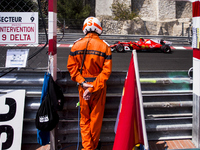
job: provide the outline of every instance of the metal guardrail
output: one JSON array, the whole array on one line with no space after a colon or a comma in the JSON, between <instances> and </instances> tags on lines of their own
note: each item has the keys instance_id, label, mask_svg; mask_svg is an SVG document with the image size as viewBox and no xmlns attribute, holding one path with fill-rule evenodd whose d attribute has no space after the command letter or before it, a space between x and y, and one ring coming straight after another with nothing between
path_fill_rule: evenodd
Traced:
<instances>
[{"instance_id":1,"label":"metal guardrail","mask_svg":"<svg viewBox=\"0 0 200 150\"><path fill-rule=\"evenodd\" d=\"M169 72L140 72L140 79L144 103L144 107L146 126L148 138L150 140L182 139L187 138L187 139L192 137L192 81L188 76L186 71ZM37 132L34 121L37 109L38 110L43 81L44 72L26 72L20 71L18 72L13 72L0 79L0 89L26 89L25 108L23 130L23 143L37 143L36 134ZM65 98L64 111L59 112L60 120L57 130L58 132L58 139L61 145L63 143L73 143L77 142L78 122L77 124L78 112L76 107L76 103L78 100L78 92L76 83L71 80L68 72L60 72L58 75L57 83L61 86L64 92ZM101 136L101 142L113 142L115 136L114 131L114 127L123 87L126 74L126 72L116 72L118 71L112 73L110 78L107 82L108 86L107 93L107 98Z\"/></svg>"},{"instance_id":2,"label":"metal guardrail","mask_svg":"<svg viewBox=\"0 0 200 150\"><path fill-rule=\"evenodd\" d=\"M106 35L104 34L100 36L100 38L106 40L109 44L113 44L117 41L138 41L140 37L154 39L162 39L167 40L172 42L172 45L176 45L177 46L181 45L182 46L186 46L191 45L191 38L190 40L188 36L174 36L156 35ZM85 37L83 33L65 33L64 35L60 33L58 34L57 35L57 40L59 45L59 43L68 44L73 44L77 39ZM42 42L45 41L45 35L41 33L39 35L39 39L40 43L44 43Z\"/></svg>"}]
</instances>

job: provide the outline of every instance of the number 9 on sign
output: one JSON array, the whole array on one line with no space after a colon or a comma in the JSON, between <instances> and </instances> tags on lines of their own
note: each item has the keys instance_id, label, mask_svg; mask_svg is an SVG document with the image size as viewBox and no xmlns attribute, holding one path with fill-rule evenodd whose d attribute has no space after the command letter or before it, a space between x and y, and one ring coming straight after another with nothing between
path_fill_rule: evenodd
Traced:
<instances>
[{"instance_id":1,"label":"number 9 on sign","mask_svg":"<svg viewBox=\"0 0 200 150\"><path fill-rule=\"evenodd\" d=\"M3 34L2 36L2 40L5 41L6 39L6 34Z\"/></svg>"}]
</instances>

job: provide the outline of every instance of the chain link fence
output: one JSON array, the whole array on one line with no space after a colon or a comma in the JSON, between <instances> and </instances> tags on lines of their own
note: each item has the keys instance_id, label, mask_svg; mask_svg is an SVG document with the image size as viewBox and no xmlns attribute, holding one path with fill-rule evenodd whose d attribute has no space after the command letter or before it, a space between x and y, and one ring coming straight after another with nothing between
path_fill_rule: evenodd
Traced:
<instances>
[{"instance_id":1,"label":"chain link fence","mask_svg":"<svg viewBox=\"0 0 200 150\"><path fill-rule=\"evenodd\" d=\"M47 46L48 42L48 38L46 30L48 27L48 0L1 0L0 3L0 13L1 11L0 18L0 71L0 76L2 76L7 73L18 68L13 67L9 68L6 66L7 52L9 50L16 51L18 50L29 49L29 52L27 60L27 64L25 68L20 68L20 70L30 70L47 69L48 63L48 52L47 54L48 49ZM28 15L28 12L38 12L38 34L33 35L36 37L38 36L38 42L27 44L22 43L24 42L18 43L10 41L4 43L6 35L6 34L9 35L8 31L9 32L13 32L13 36L17 34L16 31L19 30L15 28L11 29L13 27L19 26L22 27L22 25L15 23L18 21L20 21L20 17L11 17L6 18L2 16L2 12L11 14L16 13L23 13L23 17L24 16ZM20 40L24 40L25 38L29 38L27 35L21 38L20 33L14 38ZM9 26L9 29L2 28L5 26L5 22L7 22L6 26ZM42 37L43 39L40 38L40 34L46 35ZM22 58L16 58L16 59L20 60ZM11 39L11 35L10 33L10 37Z\"/></svg>"}]
</instances>

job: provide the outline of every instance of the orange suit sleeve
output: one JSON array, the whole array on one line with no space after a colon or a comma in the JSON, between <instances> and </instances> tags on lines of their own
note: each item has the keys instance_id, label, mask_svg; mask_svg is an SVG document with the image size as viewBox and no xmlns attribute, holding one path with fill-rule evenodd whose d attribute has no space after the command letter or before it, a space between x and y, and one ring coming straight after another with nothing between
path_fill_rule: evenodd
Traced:
<instances>
[{"instance_id":1,"label":"orange suit sleeve","mask_svg":"<svg viewBox=\"0 0 200 150\"><path fill-rule=\"evenodd\" d=\"M81 74L79 69L81 64L75 57L72 52L73 52L74 46L72 46L70 53L68 57L67 68L70 74L71 78L71 80L76 82L78 83L82 83L84 80L85 82L85 80Z\"/></svg>"}]
</instances>

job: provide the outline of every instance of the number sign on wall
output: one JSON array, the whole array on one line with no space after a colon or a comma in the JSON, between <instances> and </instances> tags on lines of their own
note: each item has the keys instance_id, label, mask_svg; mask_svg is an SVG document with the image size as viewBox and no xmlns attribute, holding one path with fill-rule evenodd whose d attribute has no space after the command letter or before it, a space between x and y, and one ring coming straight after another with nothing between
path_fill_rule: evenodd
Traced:
<instances>
[{"instance_id":1,"label":"number sign on wall","mask_svg":"<svg viewBox=\"0 0 200 150\"><path fill-rule=\"evenodd\" d=\"M2 94L2 91L0 91L0 150L21 150L22 129L23 123L24 108L25 94L25 90L11 90L6 93L7 94Z\"/></svg>"}]
</instances>

